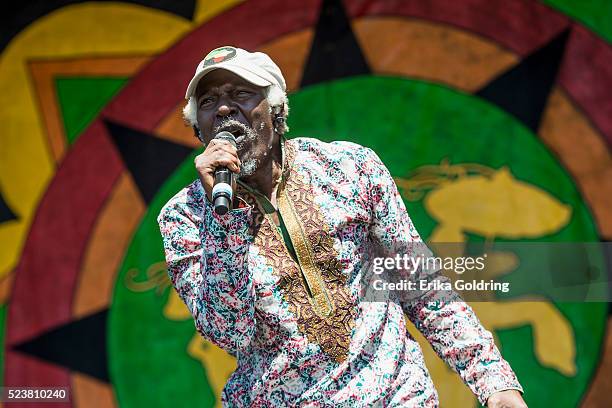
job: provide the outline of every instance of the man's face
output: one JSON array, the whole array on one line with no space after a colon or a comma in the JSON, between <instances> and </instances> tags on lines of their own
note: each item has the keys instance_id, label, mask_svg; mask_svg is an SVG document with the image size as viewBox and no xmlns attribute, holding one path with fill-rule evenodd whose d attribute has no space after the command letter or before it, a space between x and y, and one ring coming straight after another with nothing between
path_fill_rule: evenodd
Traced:
<instances>
[{"instance_id":1,"label":"man's face","mask_svg":"<svg viewBox=\"0 0 612 408\"><path fill-rule=\"evenodd\" d=\"M274 143L278 142L277 136L273 129L270 108L264 93L264 88L257 86L226 70L218 69L207 74L198 84L195 95L198 108L197 115L197 122L202 134L204 142L208 143L219 131L228 131L236 137L238 154L242 164L241 169L241 176L251 176L259 166L267 157Z\"/></svg>"}]
</instances>

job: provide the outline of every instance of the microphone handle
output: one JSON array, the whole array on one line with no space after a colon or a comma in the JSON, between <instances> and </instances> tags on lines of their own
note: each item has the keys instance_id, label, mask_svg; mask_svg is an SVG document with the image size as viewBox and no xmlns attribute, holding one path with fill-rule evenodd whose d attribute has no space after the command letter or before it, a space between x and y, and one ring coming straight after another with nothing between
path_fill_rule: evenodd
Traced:
<instances>
[{"instance_id":1,"label":"microphone handle","mask_svg":"<svg viewBox=\"0 0 612 408\"><path fill-rule=\"evenodd\" d=\"M227 167L219 167L215 170L214 179L214 183L212 193L214 211L219 215L224 215L231 209L233 198L234 175Z\"/></svg>"}]
</instances>

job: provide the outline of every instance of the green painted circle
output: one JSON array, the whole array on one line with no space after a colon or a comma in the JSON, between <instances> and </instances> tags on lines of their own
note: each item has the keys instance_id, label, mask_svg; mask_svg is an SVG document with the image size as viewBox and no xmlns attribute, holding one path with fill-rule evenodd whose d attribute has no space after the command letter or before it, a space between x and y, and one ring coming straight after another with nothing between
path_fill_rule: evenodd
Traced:
<instances>
[{"instance_id":1,"label":"green painted circle","mask_svg":"<svg viewBox=\"0 0 612 408\"><path fill-rule=\"evenodd\" d=\"M516 178L539 186L573 209L571 222L556 234L542 238L548 241L598 241L593 219L569 175L533 134L510 116L482 100L438 85L399 78L367 76L340 80L310 87L290 96L291 114L289 119L290 135L314 137L325 141L347 140L371 147L376 151L394 176L405 176L412 170L424 164L437 164L446 157L453 163L480 163L493 168L508 166ZM152 291L137 293L126 288L125 279L128 269L137 268L142 276L150 265L164 259L161 239L155 218L166 201L196 177L190 157L168 180L149 207L131 243L119 272L109 318L109 365L118 400L122 407L167 407L181 399L181 405L214 406L213 397L201 364L187 355L186 348L194 333L193 320L177 322L165 319L161 313L169 292L159 297ZM497 332L504 353L524 385L528 403L534 406L577 406L596 367L607 316L607 304L556 304L575 330L577 375L570 379L554 370L540 366L534 356L531 328L527 326ZM412 218L423 238L427 238L437 223L426 212L421 202L406 202Z\"/></svg>"}]
</instances>

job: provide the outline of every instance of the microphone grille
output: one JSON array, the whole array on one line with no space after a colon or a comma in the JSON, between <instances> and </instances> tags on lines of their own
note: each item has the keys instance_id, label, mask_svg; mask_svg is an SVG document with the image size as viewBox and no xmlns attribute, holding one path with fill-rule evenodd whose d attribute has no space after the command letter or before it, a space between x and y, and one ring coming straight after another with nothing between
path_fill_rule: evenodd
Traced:
<instances>
[{"instance_id":1,"label":"microphone grille","mask_svg":"<svg viewBox=\"0 0 612 408\"><path fill-rule=\"evenodd\" d=\"M226 140L231 143L235 148L236 146L236 140L234 136L234 135L227 131L222 131L218 133L217 133L215 137L215 139L219 139Z\"/></svg>"}]
</instances>

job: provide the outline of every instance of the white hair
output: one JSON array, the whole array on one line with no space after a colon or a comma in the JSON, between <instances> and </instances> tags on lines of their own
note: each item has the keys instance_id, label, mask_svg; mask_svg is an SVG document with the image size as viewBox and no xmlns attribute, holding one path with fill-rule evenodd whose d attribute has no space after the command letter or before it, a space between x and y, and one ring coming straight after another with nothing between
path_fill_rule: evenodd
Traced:
<instances>
[{"instance_id":1,"label":"white hair","mask_svg":"<svg viewBox=\"0 0 612 408\"><path fill-rule=\"evenodd\" d=\"M270 107L270 114L273 115L274 127L277 132L282 135L286 133L289 129L286 122L289 111L288 100L286 93L277 85L271 85L265 88L265 95ZM197 112L198 110L196 98L193 94L187 102L183 109L183 117L187 124L199 130L197 123ZM276 119L279 115L280 115L281 120Z\"/></svg>"}]
</instances>

